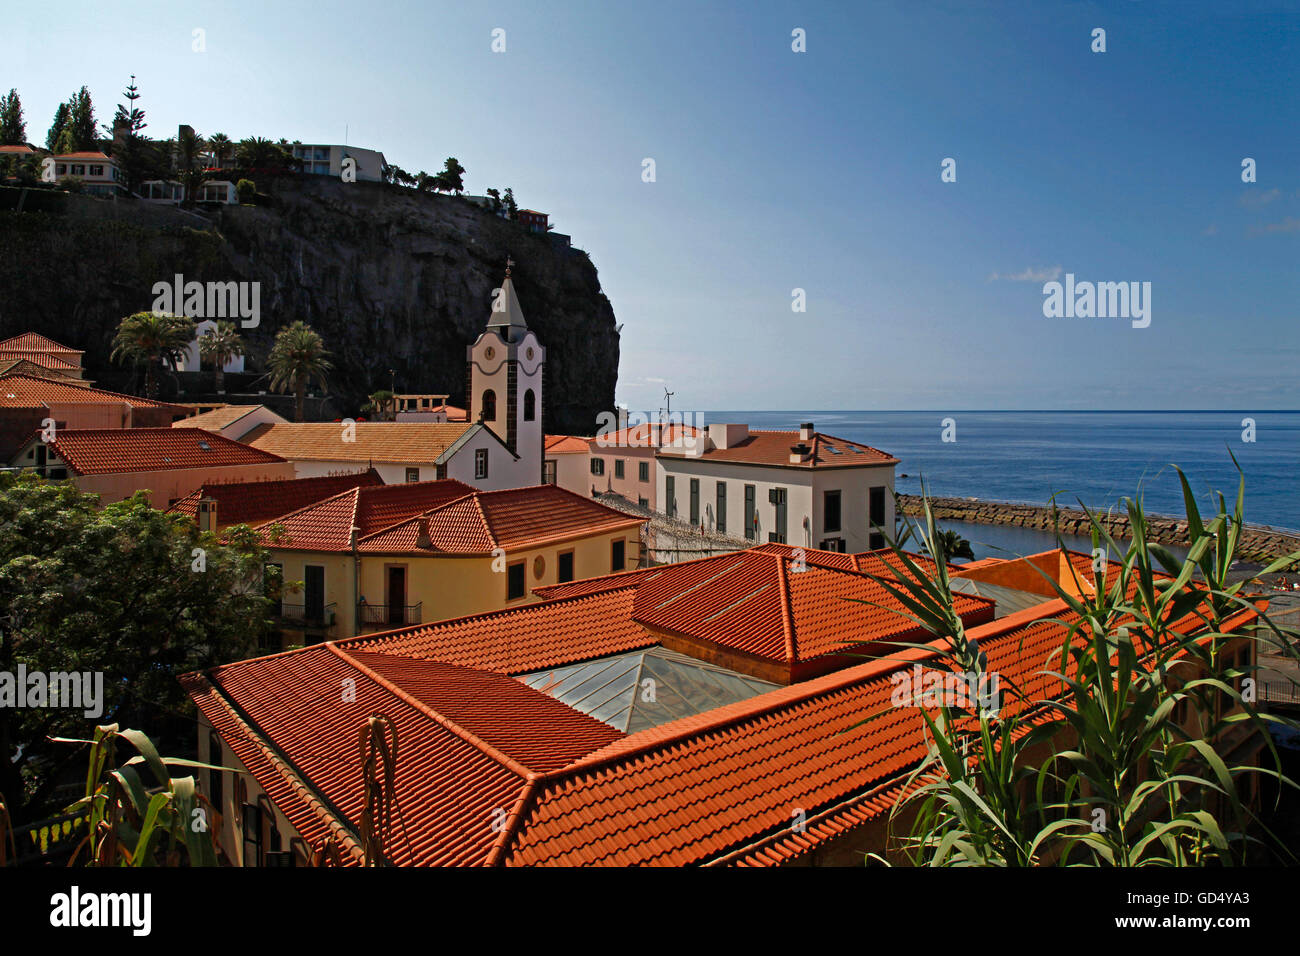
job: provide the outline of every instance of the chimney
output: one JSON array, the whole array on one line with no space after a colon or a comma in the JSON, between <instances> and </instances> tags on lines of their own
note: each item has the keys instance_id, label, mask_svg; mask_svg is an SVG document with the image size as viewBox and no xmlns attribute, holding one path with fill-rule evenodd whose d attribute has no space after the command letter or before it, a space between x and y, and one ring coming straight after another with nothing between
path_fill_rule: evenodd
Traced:
<instances>
[{"instance_id":1,"label":"chimney","mask_svg":"<svg viewBox=\"0 0 1300 956\"><path fill-rule=\"evenodd\" d=\"M811 446L801 442L801 443L791 446L789 460L790 464L797 464L804 463L810 460L812 451Z\"/></svg>"},{"instance_id":2,"label":"chimney","mask_svg":"<svg viewBox=\"0 0 1300 956\"><path fill-rule=\"evenodd\" d=\"M417 548L426 549L431 549L432 545L428 525L428 517L422 517L418 519L416 542L415 543Z\"/></svg>"},{"instance_id":3,"label":"chimney","mask_svg":"<svg viewBox=\"0 0 1300 956\"><path fill-rule=\"evenodd\" d=\"M814 423L810 422L800 424L799 438L803 442L811 441L814 434Z\"/></svg>"},{"instance_id":4,"label":"chimney","mask_svg":"<svg viewBox=\"0 0 1300 956\"><path fill-rule=\"evenodd\" d=\"M217 531L217 500L207 497L201 497L197 504L197 522L200 531L213 532Z\"/></svg>"}]
</instances>

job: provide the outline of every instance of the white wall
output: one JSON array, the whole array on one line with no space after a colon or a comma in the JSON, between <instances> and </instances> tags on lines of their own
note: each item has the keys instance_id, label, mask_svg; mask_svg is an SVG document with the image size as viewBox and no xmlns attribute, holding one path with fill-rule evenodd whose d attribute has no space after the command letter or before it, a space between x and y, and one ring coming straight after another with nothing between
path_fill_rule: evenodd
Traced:
<instances>
[{"instance_id":1,"label":"white wall","mask_svg":"<svg viewBox=\"0 0 1300 956\"><path fill-rule=\"evenodd\" d=\"M726 535L739 538L745 535L745 484L755 485L755 512L758 517L754 544L767 543L769 533L776 530L776 506L769 501L769 490L779 487L786 488L787 505L786 544L817 548L827 538L844 538L847 552L869 550L870 540L868 517L869 487L885 486L886 531L893 532L893 466L818 470L756 466L659 455L655 470L657 511L668 513L666 478L674 476L678 519L690 521L690 478L700 479L700 520L709 531L716 528L715 502L717 481L727 483ZM824 531L823 491L841 490L841 531Z\"/></svg>"}]
</instances>

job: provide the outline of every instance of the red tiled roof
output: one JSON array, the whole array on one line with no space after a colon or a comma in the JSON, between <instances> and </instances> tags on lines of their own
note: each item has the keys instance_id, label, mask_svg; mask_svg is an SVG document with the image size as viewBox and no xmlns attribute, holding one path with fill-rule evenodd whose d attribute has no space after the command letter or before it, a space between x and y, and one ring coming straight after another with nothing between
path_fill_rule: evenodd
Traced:
<instances>
[{"instance_id":1,"label":"red tiled roof","mask_svg":"<svg viewBox=\"0 0 1300 956\"><path fill-rule=\"evenodd\" d=\"M650 422L636 425L587 439L590 451L606 451L623 447L640 448L658 447L701 434L701 430L679 423L666 423Z\"/></svg>"},{"instance_id":2,"label":"red tiled roof","mask_svg":"<svg viewBox=\"0 0 1300 956\"><path fill-rule=\"evenodd\" d=\"M25 352L58 353L73 356L79 356L84 354L84 350L72 349L36 332L25 332L0 342L0 353L16 351Z\"/></svg>"},{"instance_id":3,"label":"red tiled roof","mask_svg":"<svg viewBox=\"0 0 1300 956\"><path fill-rule=\"evenodd\" d=\"M827 468L854 467L897 464L898 460L884 452L867 445L815 432L810 440L801 441L799 431L773 431L751 430L746 438L726 449L714 448L703 452L699 457L703 460L798 468ZM802 443L811 447L812 456L809 461L798 463L790 462L791 448ZM659 451L660 456L690 458L677 449L666 448Z\"/></svg>"},{"instance_id":4,"label":"red tiled roof","mask_svg":"<svg viewBox=\"0 0 1300 956\"><path fill-rule=\"evenodd\" d=\"M512 816L535 775L557 769L621 736L618 731L504 675L412 658L320 645L181 677L182 682L204 714L295 829L313 846L332 833L345 834L346 863L359 864L358 833L364 799L358 735L370 715L381 712L393 723L398 739L393 826L384 836L383 855L393 865L470 865L491 862L494 847L508 833L495 825L503 813Z\"/></svg>"},{"instance_id":5,"label":"red tiled roof","mask_svg":"<svg viewBox=\"0 0 1300 956\"><path fill-rule=\"evenodd\" d=\"M113 159L102 152L96 151L80 151L63 154L57 154L53 158L57 160L94 160L113 163Z\"/></svg>"},{"instance_id":6,"label":"red tiled roof","mask_svg":"<svg viewBox=\"0 0 1300 956\"><path fill-rule=\"evenodd\" d=\"M358 422L351 440L344 440L344 428L338 423L275 423L255 427L244 439L252 445L278 454L290 460L351 461L393 463L433 463L474 425L467 423L399 422Z\"/></svg>"},{"instance_id":7,"label":"red tiled roof","mask_svg":"<svg viewBox=\"0 0 1300 956\"><path fill-rule=\"evenodd\" d=\"M935 657L930 648L914 648L625 737L615 732L602 744L590 726L574 724L566 707L543 713L535 698L509 690L489 675L419 660L436 654L510 672L560 666L579 654L606 655L634 648L635 632L613 633L601 624L626 620L641 591L683 564L625 576L620 588L297 651L183 678L193 697L293 825L312 842L326 834L330 820L356 820L362 791L354 757L357 728L368 713L381 710L397 723L403 748L397 792L406 796L407 836L389 836L393 862L616 865L775 864L803 855L819 844L886 813L899 796L902 780L928 752L924 725L917 708L893 706L894 673ZM1038 618L1072 619L1065 602L1055 601L970 629L1004 688L1014 681L1032 702L1059 693L1059 680L1040 672L1055 668L1064 626ZM509 821L494 841L467 825L504 807ZM356 678L356 703L336 704L341 681ZM216 686L227 692L254 726L241 726L235 709L217 697ZM800 810L807 817L807 831L795 834L790 824ZM1002 714L1016 714L1023 705L1004 695ZM833 577L855 575L808 562L810 567ZM782 555L752 553L754 560L780 563ZM1229 623L1230 631L1254 617L1246 611ZM297 788L286 757L308 783ZM738 556L728 555L691 564L706 567ZM835 606L830 594L812 600Z\"/></svg>"},{"instance_id":8,"label":"red tiled roof","mask_svg":"<svg viewBox=\"0 0 1300 956\"><path fill-rule=\"evenodd\" d=\"M586 453L588 449L588 439L576 436L562 435L545 435L545 452L552 454Z\"/></svg>"},{"instance_id":9,"label":"red tiled roof","mask_svg":"<svg viewBox=\"0 0 1300 956\"><path fill-rule=\"evenodd\" d=\"M489 554L499 548L510 552L575 538L640 526L645 519L626 514L550 484L485 492L471 489L471 494L371 535L358 544L362 553Z\"/></svg>"},{"instance_id":10,"label":"red tiled roof","mask_svg":"<svg viewBox=\"0 0 1300 956\"><path fill-rule=\"evenodd\" d=\"M635 591L630 585L621 589L491 612L350 640L343 646L369 649L514 674L548 668L649 647L659 642L630 617Z\"/></svg>"},{"instance_id":11,"label":"red tiled roof","mask_svg":"<svg viewBox=\"0 0 1300 956\"><path fill-rule=\"evenodd\" d=\"M357 526L359 539L386 527L472 493L473 488L455 479L353 488L277 518L260 526L265 546L281 549L317 551L345 551L351 549L351 529ZM283 532L272 541L271 526Z\"/></svg>"},{"instance_id":12,"label":"red tiled roof","mask_svg":"<svg viewBox=\"0 0 1300 956\"><path fill-rule=\"evenodd\" d=\"M249 447L216 434L200 430L176 430L169 428L61 429L48 445L75 474L84 475L183 469L284 462L281 458Z\"/></svg>"},{"instance_id":13,"label":"red tiled roof","mask_svg":"<svg viewBox=\"0 0 1300 956\"><path fill-rule=\"evenodd\" d=\"M893 674L933 655L925 650L904 650L885 660L874 661L625 737L539 782L518 830L502 858L507 865L689 865L714 861L768 865L800 856L819 843L887 812L897 798L902 775L925 757L928 739L917 708L892 706ZM1061 693L1059 680L1039 673L1056 667L1051 655L1060 651L1064 630L1059 624L1029 624L1026 618L1071 616L1059 600L968 632L989 655L988 671L1022 686L1032 701ZM800 810L810 822L806 833L795 833L790 823ZM1003 694L1002 715L1011 715L1022 705ZM1237 626L1254 616L1248 612L1238 616Z\"/></svg>"},{"instance_id":14,"label":"red tiled roof","mask_svg":"<svg viewBox=\"0 0 1300 956\"><path fill-rule=\"evenodd\" d=\"M219 528L239 524L257 525L298 510L316 502L358 487L384 485L383 478L371 469L357 474L296 479L242 482L208 483L175 503L168 511L196 519L199 499L210 498L217 502L217 519Z\"/></svg>"},{"instance_id":15,"label":"red tiled roof","mask_svg":"<svg viewBox=\"0 0 1300 956\"><path fill-rule=\"evenodd\" d=\"M260 408L265 407L261 405L224 405L177 421L172 423L172 428L203 428L215 431L221 431Z\"/></svg>"},{"instance_id":16,"label":"red tiled roof","mask_svg":"<svg viewBox=\"0 0 1300 956\"><path fill-rule=\"evenodd\" d=\"M117 403L138 407L155 408L173 408L178 415L184 411L181 407L59 380L23 374L17 374L0 378L0 407L21 408L40 408L52 403L106 404Z\"/></svg>"}]
</instances>

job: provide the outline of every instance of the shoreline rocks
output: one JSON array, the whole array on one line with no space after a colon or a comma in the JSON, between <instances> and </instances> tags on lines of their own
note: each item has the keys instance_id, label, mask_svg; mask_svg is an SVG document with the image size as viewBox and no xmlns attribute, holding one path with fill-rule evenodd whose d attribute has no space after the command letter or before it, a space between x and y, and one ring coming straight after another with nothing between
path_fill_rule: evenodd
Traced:
<instances>
[{"instance_id":1,"label":"shoreline rocks","mask_svg":"<svg viewBox=\"0 0 1300 956\"><path fill-rule=\"evenodd\" d=\"M1055 508L1026 504L951 497L931 497L930 502L932 513L937 520L954 520L987 525L1021 527L1033 530L1090 537L1091 525L1088 515L1076 508ZM1264 563L1300 550L1300 535L1261 526L1248 525L1242 534L1238 549L1239 559ZM1149 536L1159 544L1187 547L1188 543L1187 519L1148 514ZM1130 525L1127 513L1099 514L1102 525L1117 539L1130 537ZM914 517L923 514L921 496L899 494L898 502L901 513Z\"/></svg>"}]
</instances>

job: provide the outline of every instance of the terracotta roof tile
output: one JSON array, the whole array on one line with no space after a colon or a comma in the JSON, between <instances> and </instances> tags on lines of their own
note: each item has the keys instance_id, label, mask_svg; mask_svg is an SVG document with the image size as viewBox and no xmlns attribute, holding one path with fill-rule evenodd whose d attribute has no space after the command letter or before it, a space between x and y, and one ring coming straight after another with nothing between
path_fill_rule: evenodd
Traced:
<instances>
[{"instance_id":1,"label":"terracotta roof tile","mask_svg":"<svg viewBox=\"0 0 1300 956\"><path fill-rule=\"evenodd\" d=\"M198 503L201 498L211 498L217 502L217 519L219 528L239 524L257 525L301 509L316 502L358 487L383 485L383 479L375 470L369 470L348 475L265 481L208 483L174 504L168 511L183 514L193 519L197 518Z\"/></svg>"},{"instance_id":2,"label":"terracotta roof tile","mask_svg":"<svg viewBox=\"0 0 1300 956\"><path fill-rule=\"evenodd\" d=\"M354 639L344 646L432 659L511 674L518 674L655 646L658 640L631 619L634 588L626 588L496 611Z\"/></svg>"},{"instance_id":3,"label":"terracotta roof tile","mask_svg":"<svg viewBox=\"0 0 1300 956\"><path fill-rule=\"evenodd\" d=\"M545 435L545 451L550 454L588 453L588 439L576 436L562 435Z\"/></svg>"},{"instance_id":4,"label":"terracotta roof tile","mask_svg":"<svg viewBox=\"0 0 1300 956\"><path fill-rule=\"evenodd\" d=\"M119 403L135 407L174 409L176 414L183 414L183 409L179 406L48 378L19 374L0 378L0 407L30 408L63 403L96 404Z\"/></svg>"},{"instance_id":5,"label":"terracotta roof tile","mask_svg":"<svg viewBox=\"0 0 1300 956\"><path fill-rule=\"evenodd\" d=\"M197 468L284 462L280 458L204 430L176 430L169 428L123 428L119 429L61 429L49 446L75 474L85 475Z\"/></svg>"},{"instance_id":6,"label":"terracotta roof tile","mask_svg":"<svg viewBox=\"0 0 1300 956\"><path fill-rule=\"evenodd\" d=\"M746 438L726 449L714 448L703 452L699 457L704 460L799 468L831 468L897 464L898 460L884 452L864 444L815 432L812 439L801 442L812 447L811 461L795 464L790 462L791 448L801 443L799 431L773 431L751 430ZM658 454L667 457L690 457L675 449L661 449Z\"/></svg>"},{"instance_id":7,"label":"terracotta roof tile","mask_svg":"<svg viewBox=\"0 0 1300 956\"><path fill-rule=\"evenodd\" d=\"M226 405L216 409L176 421L172 423L172 428L202 428L214 431L220 431L263 406L259 405Z\"/></svg>"},{"instance_id":8,"label":"terracotta roof tile","mask_svg":"<svg viewBox=\"0 0 1300 956\"><path fill-rule=\"evenodd\" d=\"M317 551L344 551L351 549L351 529L357 526L359 539L399 522L470 494L475 489L455 479L353 488L266 522L260 528L265 546L281 549ZM272 526L280 533L273 540Z\"/></svg>"},{"instance_id":9,"label":"terracotta roof tile","mask_svg":"<svg viewBox=\"0 0 1300 956\"><path fill-rule=\"evenodd\" d=\"M340 423L277 423L258 427L244 437L249 444L293 460L351 461L389 463L434 462L473 425L467 423L389 422L360 422L355 425L355 441L343 441L344 429Z\"/></svg>"},{"instance_id":10,"label":"terracotta roof tile","mask_svg":"<svg viewBox=\"0 0 1300 956\"><path fill-rule=\"evenodd\" d=\"M182 677L188 692L295 829L314 845L334 831L357 834L364 800L358 734L371 714L382 713L394 724L398 740L396 823L384 842L385 859L396 865L470 865L487 863L501 836L494 822L517 807L532 775L559 767L620 737L619 732L508 677L445 664L321 645ZM353 839L348 863L359 863Z\"/></svg>"},{"instance_id":11,"label":"terracotta roof tile","mask_svg":"<svg viewBox=\"0 0 1300 956\"><path fill-rule=\"evenodd\" d=\"M499 548L509 552L591 535L639 527L644 521L551 484L493 491L472 490L469 495L367 537L358 547L364 553L489 554Z\"/></svg>"}]
</instances>

